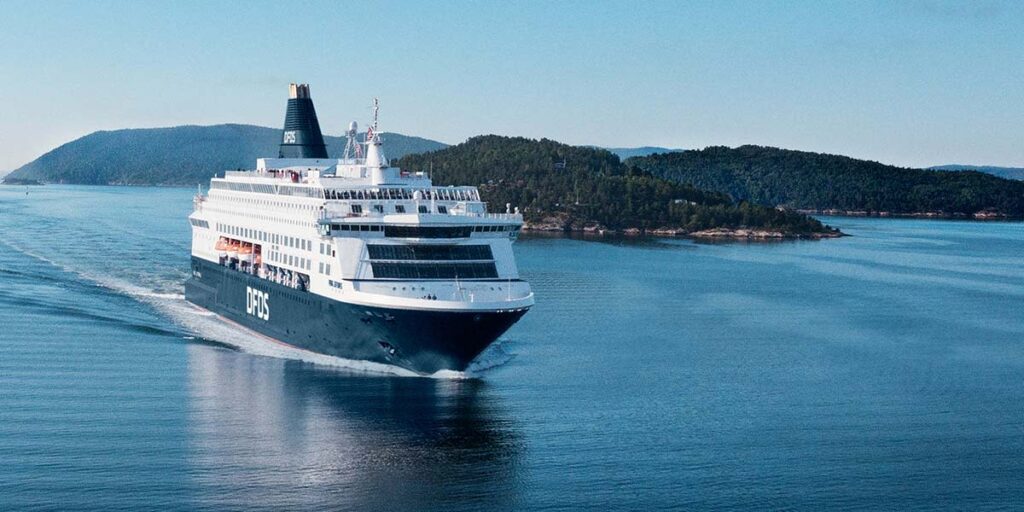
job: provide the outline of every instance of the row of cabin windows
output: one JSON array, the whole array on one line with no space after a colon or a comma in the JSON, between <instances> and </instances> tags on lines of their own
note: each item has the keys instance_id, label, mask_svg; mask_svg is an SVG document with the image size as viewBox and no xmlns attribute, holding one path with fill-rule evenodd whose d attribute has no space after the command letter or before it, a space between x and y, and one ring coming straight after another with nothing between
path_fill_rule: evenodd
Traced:
<instances>
[{"instance_id":1,"label":"row of cabin windows","mask_svg":"<svg viewBox=\"0 0 1024 512\"><path fill-rule=\"evenodd\" d=\"M497 271L494 262L484 263L415 263L393 262L370 262L374 278L391 279L478 279L497 278Z\"/></svg>"},{"instance_id":2,"label":"row of cabin windows","mask_svg":"<svg viewBox=\"0 0 1024 512\"><path fill-rule=\"evenodd\" d=\"M276 185L238 182L212 181L210 187L212 189L236 191L237 192L250 192L293 196L302 197L307 197L324 199L324 192L322 188L282 185Z\"/></svg>"},{"instance_id":3,"label":"row of cabin windows","mask_svg":"<svg viewBox=\"0 0 1024 512\"><path fill-rule=\"evenodd\" d=\"M417 260L421 261L440 260L494 260L490 245L395 245L367 244L369 257L373 260Z\"/></svg>"},{"instance_id":4,"label":"row of cabin windows","mask_svg":"<svg viewBox=\"0 0 1024 512\"><path fill-rule=\"evenodd\" d=\"M268 261L272 263L297 267L307 270L310 270L312 261L309 259L286 254L271 250L269 253Z\"/></svg>"},{"instance_id":5,"label":"row of cabin windows","mask_svg":"<svg viewBox=\"0 0 1024 512\"><path fill-rule=\"evenodd\" d=\"M385 188L377 190L326 190L315 187L308 187L278 184L268 184L218 181L214 180L209 188L217 190L228 190L238 192L260 193L335 200L413 200L417 191L410 189L403 189ZM469 189L437 188L433 189L418 190L423 200L480 201L478 190Z\"/></svg>"},{"instance_id":6,"label":"row of cabin windows","mask_svg":"<svg viewBox=\"0 0 1024 512\"><path fill-rule=\"evenodd\" d=\"M254 221L281 224L291 224L296 226L317 228L318 222L308 222L313 217L293 216L281 216L279 212L264 210L258 210L244 209L244 213L250 220ZM240 211L229 206L213 203L203 206L204 211L227 214L228 215L238 215ZM268 213L271 215L265 215L262 213Z\"/></svg>"},{"instance_id":7,"label":"row of cabin windows","mask_svg":"<svg viewBox=\"0 0 1024 512\"><path fill-rule=\"evenodd\" d=\"M414 200L416 191L409 189L384 188L377 190L325 190L325 197L330 200ZM426 200L469 201L480 201L479 193L474 189L458 189L438 188L440 189L419 190L421 199Z\"/></svg>"},{"instance_id":8,"label":"row of cabin windows","mask_svg":"<svg viewBox=\"0 0 1024 512\"><path fill-rule=\"evenodd\" d=\"M512 225L487 225L465 226L414 226L392 225L366 224L330 224L330 230L338 231L379 232L383 230L386 237L409 238L467 238L474 232L501 232L518 231L519 227Z\"/></svg>"},{"instance_id":9,"label":"row of cabin windows","mask_svg":"<svg viewBox=\"0 0 1024 512\"><path fill-rule=\"evenodd\" d=\"M311 266L311 261L308 259L294 256L290 255L284 255L284 259L283 263L287 265L298 267L306 270L310 270Z\"/></svg>"},{"instance_id":10,"label":"row of cabin windows","mask_svg":"<svg viewBox=\"0 0 1024 512\"><path fill-rule=\"evenodd\" d=\"M362 214L363 210L362 205L356 204L350 205L351 213L357 215ZM380 204L374 204L371 207L374 212L378 214L382 214L386 211L384 205ZM405 205L398 204L394 206L394 212L399 214L406 213ZM428 205L418 205L418 213L423 214L429 214L430 212ZM437 213L442 214L447 214L448 212L446 205L437 205Z\"/></svg>"},{"instance_id":11,"label":"row of cabin windows","mask_svg":"<svg viewBox=\"0 0 1024 512\"><path fill-rule=\"evenodd\" d=\"M217 227L218 231L234 236L256 240L273 244L282 245L310 252L312 251L312 241L296 237L284 235L268 233L264 231L219 223L217 223Z\"/></svg>"},{"instance_id":12,"label":"row of cabin windows","mask_svg":"<svg viewBox=\"0 0 1024 512\"><path fill-rule=\"evenodd\" d=\"M272 201L259 198L258 196L254 198L233 196L219 196L219 201L249 205L255 205L282 208L288 208L313 211L318 208L318 205L310 204L301 204L292 202Z\"/></svg>"}]
</instances>

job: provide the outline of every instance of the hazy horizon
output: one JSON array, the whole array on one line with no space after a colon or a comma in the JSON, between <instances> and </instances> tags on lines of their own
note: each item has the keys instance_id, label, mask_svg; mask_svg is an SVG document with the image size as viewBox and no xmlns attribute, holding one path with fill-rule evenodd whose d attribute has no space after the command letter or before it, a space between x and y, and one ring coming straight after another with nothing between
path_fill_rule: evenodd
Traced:
<instances>
[{"instance_id":1,"label":"hazy horizon","mask_svg":"<svg viewBox=\"0 0 1024 512\"><path fill-rule=\"evenodd\" d=\"M634 148L662 148L669 151L677 151L700 150L709 146L697 147L673 147L650 144L642 144L627 146L616 146L592 144L573 144L605 148L605 150L634 150ZM130 127L96 131L147 130L154 130L192 126L207 127L229 125L235 125L254 126L259 128L280 129L280 127L255 125L247 123L218 123L211 125L188 124L169 126ZM952 166L983 167L992 167L1013 169L1018 167L983 164L975 162L947 162L914 168L926 169L931 167ZM90 132L58 144L28 161L8 169L0 169L0 176L6 175L20 167L30 163L60 146L74 141L96 132ZM382 134L395 133L402 135L424 138L449 145L454 145L465 141L466 139L454 141L440 140L432 137L411 133L404 133L394 130L383 130ZM538 139L543 137L513 133L507 134L479 133L471 136L484 135L498 135L514 137L522 137ZM343 137L344 133L332 133L325 130L324 135L334 137ZM806 151L798 147L782 147L783 150ZM861 160L878 161L867 157L855 157ZM364 132L366 127L360 124L359 131ZM327 147L331 148L333 144L329 143ZM890 164L887 162L879 162L883 164ZM724 145L722 144L709 144L713 145ZM850 156L840 154L833 155Z\"/></svg>"},{"instance_id":2,"label":"hazy horizon","mask_svg":"<svg viewBox=\"0 0 1024 512\"><path fill-rule=\"evenodd\" d=\"M32 4L0 1L5 23L0 35L0 63L12 79L0 83L0 91L8 100L0 125L0 175L25 164L51 149L97 130L233 123L277 127L283 119L288 82L309 82L325 134L339 134L352 118L366 125L373 96L382 99L382 129L450 143L487 133L554 139L568 144L613 147L653 146L691 148L752 144L838 154L912 168L954 164L1024 167L1024 70L1018 65L1024 50L1024 4L1008 2L861 2L829 5L745 2L620 4L614 3L417 4L400 2L379 4L177 3L172 6L125 2Z\"/></svg>"}]
</instances>

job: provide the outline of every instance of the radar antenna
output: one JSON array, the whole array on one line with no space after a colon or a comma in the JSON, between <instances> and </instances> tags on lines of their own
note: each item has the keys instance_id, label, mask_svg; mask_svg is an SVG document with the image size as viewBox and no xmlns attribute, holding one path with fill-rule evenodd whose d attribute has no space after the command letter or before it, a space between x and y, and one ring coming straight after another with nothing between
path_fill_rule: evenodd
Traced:
<instances>
[{"instance_id":1,"label":"radar antenna","mask_svg":"<svg viewBox=\"0 0 1024 512\"><path fill-rule=\"evenodd\" d=\"M359 144L357 140L358 130L358 125L356 121L352 121L350 124L346 133L347 139L343 157L346 160L359 159L363 158L363 152L361 144Z\"/></svg>"}]
</instances>

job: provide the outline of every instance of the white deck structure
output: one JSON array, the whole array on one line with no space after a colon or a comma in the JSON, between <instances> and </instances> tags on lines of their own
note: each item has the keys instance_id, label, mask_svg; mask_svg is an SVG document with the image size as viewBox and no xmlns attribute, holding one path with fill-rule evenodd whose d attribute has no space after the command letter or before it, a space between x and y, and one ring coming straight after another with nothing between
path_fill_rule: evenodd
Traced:
<instances>
[{"instance_id":1,"label":"white deck structure","mask_svg":"<svg viewBox=\"0 0 1024 512\"><path fill-rule=\"evenodd\" d=\"M390 166L382 150L381 136L374 129L366 142L354 143L354 122L350 134L350 147L359 148L340 159L262 158L252 171L228 171L223 178L213 178L208 194L197 194L190 220L193 226L192 255L198 258L227 266L341 302L406 309L458 311L506 311L531 307L535 301L529 284L519 279L512 248L523 222L519 212L488 213L475 187L435 187L424 173L407 173Z\"/></svg>"}]
</instances>

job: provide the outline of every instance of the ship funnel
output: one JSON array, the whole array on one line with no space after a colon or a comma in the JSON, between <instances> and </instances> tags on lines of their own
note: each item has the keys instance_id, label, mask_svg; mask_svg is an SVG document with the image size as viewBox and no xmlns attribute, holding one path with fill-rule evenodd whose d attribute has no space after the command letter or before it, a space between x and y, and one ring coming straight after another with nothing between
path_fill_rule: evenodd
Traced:
<instances>
[{"instance_id":1,"label":"ship funnel","mask_svg":"<svg viewBox=\"0 0 1024 512\"><path fill-rule=\"evenodd\" d=\"M279 158L311 158L324 159L328 157L324 140L310 95L308 84L298 84L292 83L289 87L289 97L279 153Z\"/></svg>"}]
</instances>

